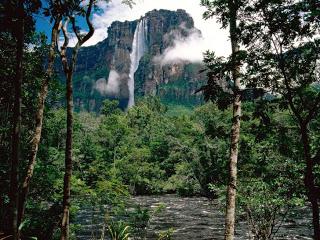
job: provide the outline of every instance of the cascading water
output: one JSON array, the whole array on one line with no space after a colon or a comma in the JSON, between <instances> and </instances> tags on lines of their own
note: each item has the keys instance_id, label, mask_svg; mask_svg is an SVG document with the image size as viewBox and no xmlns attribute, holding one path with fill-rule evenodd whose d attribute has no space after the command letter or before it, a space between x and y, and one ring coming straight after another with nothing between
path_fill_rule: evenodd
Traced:
<instances>
[{"instance_id":1,"label":"cascading water","mask_svg":"<svg viewBox=\"0 0 320 240\"><path fill-rule=\"evenodd\" d=\"M130 55L131 64L130 68L128 84L129 94L128 108L132 107L134 104L134 74L138 68L140 59L144 54L146 50L146 46L147 28L147 19L143 18L143 19L139 21L136 27L133 40L132 47L132 51Z\"/></svg>"}]
</instances>

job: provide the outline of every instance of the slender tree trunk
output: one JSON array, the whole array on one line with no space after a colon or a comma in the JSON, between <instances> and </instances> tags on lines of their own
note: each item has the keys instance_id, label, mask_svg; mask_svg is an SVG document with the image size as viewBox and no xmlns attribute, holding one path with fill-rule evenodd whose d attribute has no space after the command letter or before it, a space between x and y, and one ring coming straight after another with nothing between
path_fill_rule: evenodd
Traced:
<instances>
[{"instance_id":1,"label":"slender tree trunk","mask_svg":"<svg viewBox=\"0 0 320 240\"><path fill-rule=\"evenodd\" d=\"M237 8L233 0L229 0L230 22L230 35L232 51L233 60L233 67L232 74L234 82L234 88L233 92L234 96L233 105L233 115L231 133L231 141L229 163L229 181L227 191L226 215L225 218L225 240L234 240L235 224L236 197L237 175L238 148L238 146L240 135L240 128L241 106L240 80L239 76L240 70L240 66L236 59L237 54L239 50L237 32L237 26L236 22L237 16Z\"/></svg>"},{"instance_id":2,"label":"slender tree trunk","mask_svg":"<svg viewBox=\"0 0 320 240\"><path fill-rule=\"evenodd\" d=\"M74 17L68 17L65 22L65 24L61 27L65 40L63 46L61 47L61 51L60 55L66 78L66 82L67 116L67 135L66 139L65 162L64 191L63 202L63 212L61 228L61 240L69 240L69 222L70 220L69 215L70 203L71 199L70 192L71 187L72 165L72 150L73 122L73 82L72 84L73 72L74 72L77 59L77 55L80 48L82 44L86 42L94 33L94 28L90 20L91 13L94 2L94 0L90 0L85 14L88 27L89 31L85 36L81 37L78 32L75 23ZM69 67L66 51L69 41L67 27L70 19L71 21L73 30L78 40L77 44L73 49L72 57L70 66Z\"/></svg>"},{"instance_id":3,"label":"slender tree trunk","mask_svg":"<svg viewBox=\"0 0 320 240\"><path fill-rule=\"evenodd\" d=\"M19 0L17 3L17 19L15 27L16 47L16 73L14 86L15 88L15 97L13 119L12 146L11 170L10 183L10 195L11 217L11 232L13 240L18 240L18 221L17 223L18 215L18 194L19 170L20 146L21 124L21 106L22 100L21 95L23 72L23 65L22 67L23 59L24 37L24 11L23 0Z\"/></svg>"},{"instance_id":4,"label":"slender tree trunk","mask_svg":"<svg viewBox=\"0 0 320 240\"><path fill-rule=\"evenodd\" d=\"M61 228L61 240L69 240L69 211L71 198L70 195L71 184L72 168L72 146L73 140L72 142L73 130L73 97L72 80L73 70L67 72L67 78L66 96L67 100L67 134L66 139L65 162L65 170L64 181L63 210L63 214Z\"/></svg>"},{"instance_id":5,"label":"slender tree trunk","mask_svg":"<svg viewBox=\"0 0 320 240\"><path fill-rule=\"evenodd\" d=\"M57 36L60 19L56 19L54 25L52 29L51 38L51 42L48 59L48 64L45 76L45 78L42 83L41 89L38 98L38 107L35 119L36 125L31 145L31 151L27 169L27 173L24 180L20 194L19 199L18 224L22 222L24 216L26 201L30 186L30 182L33 175L34 169L36 163L36 159L40 141L43 122L43 118L45 105L45 101L48 93L48 87L49 81L53 73L55 54L56 41L55 40Z\"/></svg>"},{"instance_id":6,"label":"slender tree trunk","mask_svg":"<svg viewBox=\"0 0 320 240\"><path fill-rule=\"evenodd\" d=\"M305 161L306 161L305 176L304 181L307 192L308 200L309 200L311 204L313 217L314 239L316 240L320 240L320 232L319 211L319 205L318 201L320 197L319 195L319 191L317 189L315 185L315 177L313 171L314 167L314 163L312 157L311 158L310 143L308 129L308 128L307 124L301 123L300 126L301 135L301 139L303 144Z\"/></svg>"}]
</instances>

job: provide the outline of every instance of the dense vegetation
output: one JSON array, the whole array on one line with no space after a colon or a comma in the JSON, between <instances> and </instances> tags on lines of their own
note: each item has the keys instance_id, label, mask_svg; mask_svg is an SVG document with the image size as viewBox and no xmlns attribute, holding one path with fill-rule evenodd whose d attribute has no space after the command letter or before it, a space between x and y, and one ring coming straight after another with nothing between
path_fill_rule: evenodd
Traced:
<instances>
[{"instance_id":1,"label":"dense vegetation","mask_svg":"<svg viewBox=\"0 0 320 240\"><path fill-rule=\"evenodd\" d=\"M189 111L185 114L173 115L174 109L169 109L156 98L148 97L139 102L127 112L119 110L115 101L105 101L101 116L93 113L82 112L75 115L74 136L74 173L72 179L72 211L74 218L80 206L108 204L114 208L108 214L115 216L122 215L130 194L151 194L174 193L184 196L204 195L211 198L222 197L227 178L226 158L228 154L230 117L230 109L220 110L212 102ZM298 132L288 111L282 110L277 103L247 102L244 107L244 130L240 144L240 202L243 207L252 211L252 221L257 222L261 218L272 227L272 219L267 219L275 214L275 218L281 218L284 211L296 205L304 205L303 182L300 177L303 170L303 159L299 143ZM64 141L66 130L65 111L61 109L53 109L48 112L44 123L43 138L38 158L39 162L36 168L27 209L27 218L23 233L30 236L36 236L40 239L48 239L48 236L57 235L57 229L60 218L60 207L63 183ZM313 123L315 141L319 141L318 125L319 119ZM255 223L264 230L266 235L269 230L261 223ZM320 175L317 169L318 180ZM38 216L48 216L43 218Z\"/></svg>"},{"instance_id":2,"label":"dense vegetation","mask_svg":"<svg viewBox=\"0 0 320 240\"><path fill-rule=\"evenodd\" d=\"M210 199L216 199L227 206L226 229L226 239L233 239L235 215L245 217L252 239L273 239L276 233L276 227L289 212L298 206L310 205L313 214L312 220L314 239L319 240L320 160L320 137L319 38L319 4L315 1L237 1L203 0L201 4L207 7L205 18L217 16L224 27L229 26L232 45L232 55L227 59L218 57L208 51L204 57L204 71L207 75L207 84L200 89L207 103L195 107L190 105L202 101L197 97L183 106L173 100L176 87L187 91L189 86L179 78L176 82L159 86L165 93L162 97L144 96L131 108L126 110L119 108L119 102L106 100L96 106L95 112L74 111L72 86L87 89L85 76L73 76L78 49L95 32L90 22L91 10L96 1L90 0L85 7L81 1L48 1L48 8L41 8L41 1L26 1L18 0L1 3L0 66L1 81L0 86L0 239L73 239L81 227L75 223L79 210L89 208L99 209L98 215L105 215L104 219L97 217L96 221L102 222L102 232L93 232L93 238L102 238L105 233L113 239L143 238L143 234L151 217L161 211L162 206L155 210L145 209L138 206L133 208L129 196L173 193L183 196L205 196ZM51 45L47 46L47 38L34 30L34 14L41 10L41 14L51 17L52 27ZM58 38L63 31L65 43L59 50L67 85L65 102L63 87L53 71ZM66 29L70 22L79 43L68 58ZM74 16L85 17L90 30L86 35L80 34ZM159 233L159 239L171 239L172 229ZM107 70L102 68L88 74L98 78ZM185 71L193 71L191 64ZM240 208L235 209L235 200ZM246 50L239 49L241 43Z\"/></svg>"}]
</instances>

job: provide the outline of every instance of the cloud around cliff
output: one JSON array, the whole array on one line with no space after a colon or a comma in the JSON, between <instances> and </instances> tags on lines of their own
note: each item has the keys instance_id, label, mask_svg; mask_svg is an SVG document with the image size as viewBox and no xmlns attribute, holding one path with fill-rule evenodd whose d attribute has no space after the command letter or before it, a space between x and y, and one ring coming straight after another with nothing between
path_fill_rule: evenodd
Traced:
<instances>
[{"instance_id":1,"label":"cloud around cliff","mask_svg":"<svg viewBox=\"0 0 320 240\"><path fill-rule=\"evenodd\" d=\"M178 31L173 31L168 34L169 36L164 37L173 38L173 45L164 50L164 53L161 55L155 56L153 60L158 64L163 65L171 64L186 61L196 63L202 62L203 58L203 53L211 47L212 43L203 38L201 34L198 29L192 28L194 29L186 29L183 24L179 27L184 29L184 31L188 33L188 36L186 37L181 36Z\"/></svg>"},{"instance_id":2,"label":"cloud around cliff","mask_svg":"<svg viewBox=\"0 0 320 240\"><path fill-rule=\"evenodd\" d=\"M228 35L226 30L220 29L220 24L214 19L204 20L202 17L203 12L205 11L205 7L200 6L199 0L185 0L181 1L165 0L158 1L152 0L135 0L135 4L132 9L129 6L122 4L122 0L113 0L108 3L104 1L99 1L98 5L101 11L94 14L92 20L96 30L93 36L85 45L86 46L92 45L104 40L107 36L107 30L113 21L117 21L134 20L139 18L149 11L156 9L165 9L172 10L183 9L193 17L195 23L195 27L202 32L202 38L194 34L186 39L177 39L175 51L169 49L167 56L168 60L179 54L185 58L189 57L193 61L199 61L202 57L202 52L208 49L213 50L219 55L227 55L230 53L229 48ZM188 56L185 54L187 49L189 52Z\"/></svg>"}]
</instances>

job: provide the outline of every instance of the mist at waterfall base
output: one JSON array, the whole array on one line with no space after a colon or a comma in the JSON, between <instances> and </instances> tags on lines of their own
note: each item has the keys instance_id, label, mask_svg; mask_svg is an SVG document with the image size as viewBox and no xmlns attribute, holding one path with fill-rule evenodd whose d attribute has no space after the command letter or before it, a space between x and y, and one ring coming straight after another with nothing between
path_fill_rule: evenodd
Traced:
<instances>
[{"instance_id":1,"label":"mist at waterfall base","mask_svg":"<svg viewBox=\"0 0 320 240\"><path fill-rule=\"evenodd\" d=\"M109 74L108 82L105 78L101 78L96 81L94 85L94 89L100 93L103 96L107 95L112 96L118 96L120 91L119 84L119 80L120 76L119 75L115 70L111 70Z\"/></svg>"},{"instance_id":2,"label":"mist at waterfall base","mask_svg":"<svg viewBox=\"0 0 320 240\"><path fill-rule=\"evenodd\" d=\"M127 97L120 96L120 86L119 82L121 77L119 73L115 70L111 70L109 74L108 81L104 78L97 79L93 87L93 89L97 91L101 96L105 96L107 99L111 100L115 100L119 101L119 103L118 107L123 110L127 108L129 100Z\"/></svg>"}]
</instances>

